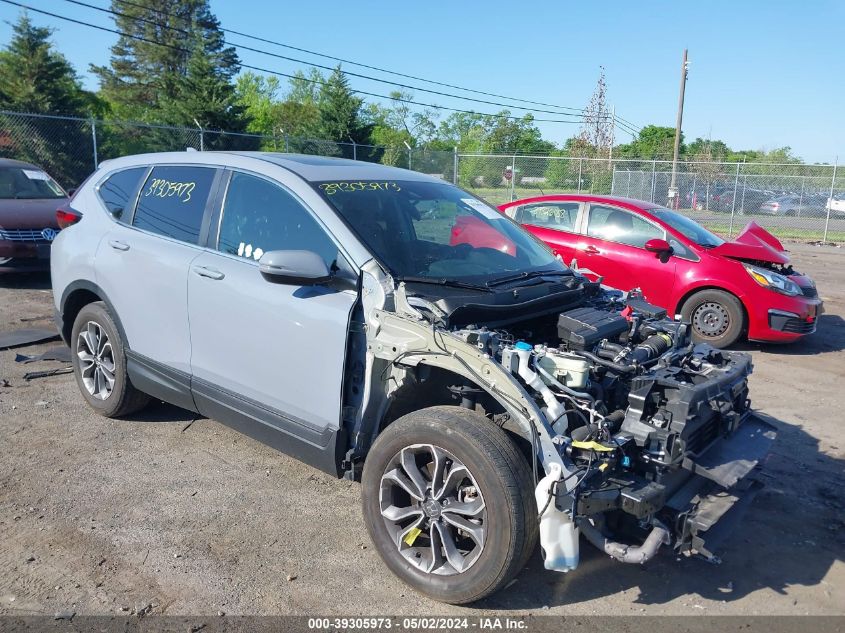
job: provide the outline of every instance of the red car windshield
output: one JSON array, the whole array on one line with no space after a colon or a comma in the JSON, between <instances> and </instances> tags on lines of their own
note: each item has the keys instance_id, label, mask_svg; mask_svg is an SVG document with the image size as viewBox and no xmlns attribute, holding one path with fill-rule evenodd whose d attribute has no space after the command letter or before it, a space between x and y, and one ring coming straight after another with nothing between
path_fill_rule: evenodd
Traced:
<instances>
[{"instance_id":1,"label":"red car windshield","mask_svg":"<svg viewBox=\"0 0 845 633\"><path fill-rule=\"evenodd\" d=\"M49 177L44 171L34 168L0 167L0 199L58 199L67 197L65 193L58 184Z\"/></svg>"},{"instance_id":2,"label":"red car windshield","mask_svg":"<svg viewBox=\"0 0 845 633\"><path fill-rule=\"evenodd\" d=\"M521 273L542 272L568 272L567 268L555 258L551 251L510 220L482 201L450 184L421 181L331 181L315 183L316 188L366 245L379 261L397 278L450 279L484 282Z\"/></svg>"},{"instance_id":3,"label":"red car windshield","mask_svg":"<svg viewBox=\"0 0 845 633\"><path fill-rule=\"evenodd\" d=\"M712 233L694 221L687 217L665 208L655 208L647 210L648 212L697 244L706 248L713 248L719 246L724 243L723 239Z\"/></svg>"}]
</instances>

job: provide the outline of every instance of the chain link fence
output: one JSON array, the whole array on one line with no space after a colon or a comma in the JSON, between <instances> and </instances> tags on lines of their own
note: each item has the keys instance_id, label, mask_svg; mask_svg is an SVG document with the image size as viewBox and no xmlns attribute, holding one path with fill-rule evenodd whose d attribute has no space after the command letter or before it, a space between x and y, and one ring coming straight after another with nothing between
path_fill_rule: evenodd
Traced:
<instances>
[{"instance_id":1,"label":"chain link fence","mask_svg":"<svg viewBox=\"0 0 845 633\"><path fill-rule=\"evenodd\" d=\"M780 238L845 242L845 171L837 165L776 164L768 163L679 162L676 177L678 196L672 201L668 197L672 174L672 161L509 155L459 154L457 158L458 184L495 205L526 197L559 193L585 193L621 196L644 200L676 209L714 231L730 237L754 219Z\"/></svg>"},{"instance_id":2,"label":"chain link fence","mask_svg":"<svg viewBox=\"0 0 845 633\"><path fill-rule=\"evenodd\" d=\"M112 121L0 111L0 155L38 164L67 188L76 187L104 160L130 154L183 150L272 151L332 156L396 166L430 174L455 183L496 205L525 197L555 193L592 193L630 197L676 208L718 233L731 237L749 221L756 220L781 238L845 242L845 171L834 165L697 162L679 162L676 177L678 196L671 202L668 197L672 174L672 161L542 156L474 154L418 148L376 146L279 135L271 136L131 122Z\"/></svg>"}]
</instances>

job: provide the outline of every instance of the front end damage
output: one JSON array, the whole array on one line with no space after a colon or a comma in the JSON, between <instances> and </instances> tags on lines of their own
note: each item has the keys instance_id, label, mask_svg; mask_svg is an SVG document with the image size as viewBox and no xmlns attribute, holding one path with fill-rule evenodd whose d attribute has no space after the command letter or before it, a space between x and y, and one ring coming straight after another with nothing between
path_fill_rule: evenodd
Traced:
<instances>
[{"instance_id":1,"label":"front end damage","mask_svg":"<svg viewBox=\"0 0 845 633\"><path fill-rule=\"evenodd\" d=\"M717 561L713 544L728 523L761 487L754 475L776 437L774 428L751 413L747 382L752 367L749 355L692 344L688 325L668 319L664 311L636 298L607 293L577 274L556 282L539 295L532 295L531 288L507 289L514 299L506 307L495 297L478 306L451 291L442 296L394 281L374 265L363 273L358 324L352 330L350 348L351 377L345 393L345 423L350 431L350 447L343 466L353 478L370 445L382 427L410 407L453 402L478 411L521 438L535 467L535 492L545 567L562 572L578 567L580 536L620 562L645 563L663 547Z\"/></svg>"}]
</instances>

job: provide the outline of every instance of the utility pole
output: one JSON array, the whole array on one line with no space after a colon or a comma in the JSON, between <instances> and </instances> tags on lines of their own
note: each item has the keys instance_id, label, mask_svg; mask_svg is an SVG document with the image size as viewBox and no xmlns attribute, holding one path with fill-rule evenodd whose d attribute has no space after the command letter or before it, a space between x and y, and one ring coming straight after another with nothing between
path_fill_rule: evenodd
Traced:
<instances>
[{"instance_id":1,"label":"utility pole","mask_svg":"<svg viewBox=\"0 0 845 633\"><path fill-rule=\"evenodd\" d=\"M613 148L615 141L615 128L616 124L615 109L615 104L611 108L611 119L610 140L608 160L608 166L612 167Z\"/></svg>"},{"instance_id":2,"label":"utility pole","mask_svg":"<svg viewBox=\"0 0 845 633\"><path fill-rule=\"evenodd\" d=\"M684 101L685 87L688 68L687 49L684 50L680 86L679 99L675 133L673 159L671 181L668 193L670 207L675 208L678 196L677 177L677 165L679 157L682 124Z\"/></svg>"}]
</instances>

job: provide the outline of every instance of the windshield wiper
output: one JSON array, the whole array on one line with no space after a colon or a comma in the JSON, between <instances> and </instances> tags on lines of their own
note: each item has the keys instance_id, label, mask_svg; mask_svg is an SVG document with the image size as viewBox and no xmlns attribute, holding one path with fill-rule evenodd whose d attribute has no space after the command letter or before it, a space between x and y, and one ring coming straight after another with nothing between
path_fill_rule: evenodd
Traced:
<instances>
[{"instance_id":1,"label":"windshield wiper","mask_svg":"<svg viewBox=\"0 0 845 633\"><path fill-rule=\"evenodd\" d=\"M475 284L468 282L464 282L447 278L435 278L415 276L405 276L401 277L396 277L397 281L412 283L419 283L435 285L439 285L457 288L461 288L491 292L490 288L484 285Z\"/></svg>"},{"instance_id":2,"label":"windshield wiper","mask_svg":"<svg viewBox=\"0 0 845 633\"><path fill-rule=\"evenodd\" d=\"M514 275L499 278L486 282L487 287L492 287L505 284L514 281L519 281L538 277L554 275L559 276L571 276L571 271L567 270L543 270L539 271L527 271Z\"/></svg>"}]
</instances>

